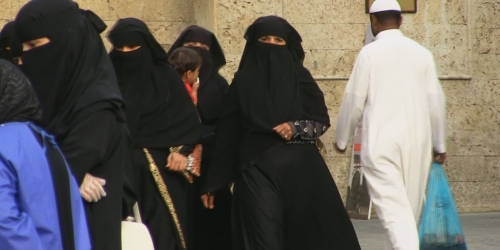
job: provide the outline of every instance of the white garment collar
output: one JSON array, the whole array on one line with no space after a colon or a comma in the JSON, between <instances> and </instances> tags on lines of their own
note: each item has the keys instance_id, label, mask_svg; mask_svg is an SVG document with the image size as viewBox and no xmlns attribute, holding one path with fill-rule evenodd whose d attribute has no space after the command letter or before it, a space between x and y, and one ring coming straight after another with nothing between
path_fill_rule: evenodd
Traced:
<instances>
[{"instance_id":1,"label":"white garment collar","mask_svg":"<svg viewBox=\"0 0 500 250\"><path fill-rule=\"evenodd\" d=\"M385 37L398 36L403 36L403 33L398 29L391 29L380 32L375 38L375 41Z\"/></svg>"}]
</instances>

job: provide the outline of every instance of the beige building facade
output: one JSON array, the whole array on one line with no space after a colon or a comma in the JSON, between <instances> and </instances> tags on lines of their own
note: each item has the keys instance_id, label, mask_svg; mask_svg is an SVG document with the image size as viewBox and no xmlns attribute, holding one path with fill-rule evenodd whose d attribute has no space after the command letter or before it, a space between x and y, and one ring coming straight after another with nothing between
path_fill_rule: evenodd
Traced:
<instances>
[{"instance_id":1,"label":"beige building facade","mask_svg":"<svg viewBox=\"0 0 500 250\"><path fill-rule=\"evenodd\" d=\"M403 32L428 48L434 53L439 75L447 97L449 162L446 167L452 189L460 212L500 211L500 0L417 0L417 14L404 14ZM350 151L345 155L339 155L333 150L334 128L344 89L357 54L364 44L365 29L370 17L365 12L365 0L79 0L81 8L91 9L99 15L111 26L118 18L135 17L145 20L163 47L168 49L183 29L190 24L199 24L211 30L217 35L229 62L222 70L222 74L230 81L236 69L245 43L243 37L244 31L257 17L265 15L278 15L284 17L295 26L302 36L306 55L305 64L317 80L325 94L333 126L323 138L328 151L327 162L344 200L347 192L347 181L350 159ZM18 10L28 0L2 0L3 9L0 8L0 25L14 18Z\"/></svg>"}]
</instances>

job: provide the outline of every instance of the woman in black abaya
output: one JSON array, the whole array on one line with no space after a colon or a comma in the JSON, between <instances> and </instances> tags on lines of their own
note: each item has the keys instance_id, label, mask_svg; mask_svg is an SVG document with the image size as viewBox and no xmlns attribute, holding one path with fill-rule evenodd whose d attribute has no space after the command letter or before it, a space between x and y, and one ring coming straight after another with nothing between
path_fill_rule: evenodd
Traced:
<instances>
[{"instance_id":1,"label":"woman in black abaya","mask_svg":"<svg viewBox=\"0 0 500 250\"><path fill-rule=\"evenodd\" d=\"M184 86L184 84L175 69L167 65L167 54L153 36L144 22L134 18L120 19L108 35L109 39L114 46L110 54L117 76L120 88L125 102L127 119L134 147L133 163L136 191L138 195L138 202L143 220L148 227L153 238L155 249L173 250L182 249L191 249L191 222L194 218L190 212L192 208L192 186L181 173L186 169L187 156L193 152L193 145L199 142L201 131L199 119L194 105ZM161 193L143 148L146 148L157 166L161 180L166 186L169 194ZM177 153L170 153L168 148L182 146L181 150ZM164 198L170 199L173 203L173 209Z\"/></svg>"},{"instance_id":2,"label":"woman in black abaya","mask_svg":"<svg viewBox=\"0 0 500 250\"><path fill-rule=\"evenodd\" d=\"M299 34L286 20L275 16L268 16L257 19L248 29L245 35L247 42L238 71L230 87L222 115L216 130L216 142L211 166L202 190L205 203L208 207L213 199L212 194L234 181L233 212L233 248L237 250L244 249L285 249L289 250L318 249L340 249L345 250L360 249L354 229L344 207L336 186L327 167L316 146L314 140L324 133L330 125L323 94L307 69L302 66L304 55Z\"/></svg>"},{"instance_id":3,"label":"woman in black abaya","mask_svg":"<svg viewBox=\"0 0 500 250\"><path fill-rule=\"evenodd\" d=\"M122 99L113 69L99 33L106 28L104 22L92 12L80 10L76 2L65 0L32 0L22 7L15 19L15 30L24 50L22 55L23 65L22 69L30 80L40 100L43 114L40 125L55 137L63 152L80 187L80 193L87 202L85 203L93 250L106 250L121 249L121 230L124 171L130 164L128 160L129 143L128 134L126 130Z\"/></svg>"},{"instance_id":4,"label":"woman in black abaya","mask_svg":"<svg viewBox=\"0 0 500 250\"><path fill-rule=\"evenodd\" d=\"M180 47L187 47L195 50L201 55L203 63L201 67L199 76L200 80L200 85L198 91L198 100L197 107L199 111L202 122L204 126L214 126L217 122L222 105L222 100L224 95L227 91L229 86L227 82L218 72L226 63L225 57L221 47L217 39L213 33L197 25L192 25L185 29L173 44L168 53L169 55L176 49ZM209 128L205 128L206 132L203 136L208 136L212 133Z\"/></svg>"},{"instance_id":5,"label":"woman in black abaya","mask_svg":"<svg viewBox=\"0 0 500 250\"><path fill-rule=\"evenodd\" d=\"M214 34L206 29L196 25L193 25L186 28L177 39L169 50L168 54L170 54L176 49L180 47L187 47L195 50L202 56L202 64L199 75L200 83L198 91L198 100L197 107L200 117L202 125L202 139L203 149L201 171L201 179L203 179L210 164L213 145L215 135L214 130L220 115L223 102L223 97L226 93L229 87L227 82L218 72L222 66L226 65L226 60L220 44ZM230 225L231 211L231 203L232 195L228 187L217 191L217 198L215 201L215 207L211 209L206 209L203 205L200 199L196 197L194 209L195 209L194 249L205 250L225 250L230 249L231 241L231 230ZM199 194L201 180L199 180L194 183Z\"/></svg>"}]
</instances>

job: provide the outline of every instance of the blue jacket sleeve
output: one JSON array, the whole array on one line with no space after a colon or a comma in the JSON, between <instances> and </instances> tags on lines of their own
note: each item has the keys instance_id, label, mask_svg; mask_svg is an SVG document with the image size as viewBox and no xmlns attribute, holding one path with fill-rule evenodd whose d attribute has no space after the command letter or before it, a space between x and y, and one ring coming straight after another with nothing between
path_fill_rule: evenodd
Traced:
<instances>
[{"instance_id":1,"label":"blue jacket sleeve","mask_svg":"<svg viewBox=\"0 0 500 250\"><path fill-rule=\"evenodd\" d=\"M17 196L18 196L17 175L12 162L4 159L0 153L0 236L0 249L29 249L34 250L45 249L43 247L32 220L26 213L20 211Z\"/></svg>"}]
</instances>

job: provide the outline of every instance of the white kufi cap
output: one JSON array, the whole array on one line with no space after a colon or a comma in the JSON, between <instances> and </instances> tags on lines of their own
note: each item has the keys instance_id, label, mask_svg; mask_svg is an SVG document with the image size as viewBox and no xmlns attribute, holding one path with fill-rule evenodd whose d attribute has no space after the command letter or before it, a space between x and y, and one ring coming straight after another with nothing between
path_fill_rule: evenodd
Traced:
<instances>
[{"instance_id":1,"label":"white kufi cap","mask_svg":"<svg viewBox=\"0 0 500 250\"><path fill-rule=\"evenodd\" d=\"M375 13L385 11L397 11L401 12L401 8L397 0L376 0L372 5L369 11L369 13Z\"/></svg>"}]
</instances>

